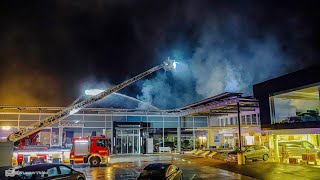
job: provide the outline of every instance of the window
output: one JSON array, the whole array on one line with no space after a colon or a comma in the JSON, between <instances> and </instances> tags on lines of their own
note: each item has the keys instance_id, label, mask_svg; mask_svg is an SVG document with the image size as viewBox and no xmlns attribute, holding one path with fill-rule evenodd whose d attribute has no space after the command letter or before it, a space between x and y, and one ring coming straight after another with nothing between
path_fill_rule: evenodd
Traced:
<instances>
[{"instance_id":1,"label":"window","mask_svg":"<svg viewBox=\"0 0 320 180\"><path fill-rule=\"evenodd\" d=\"M259 146L254 146L255 151L256 150L260 150L262 148Z\"/></svg>"},{"instance_id":2,"label":"window","mask_svg":"<svg viewBox=\"0 0 320 180\"><path fill-rule=\"evenodd\" d=\"M249 152L254 150L254 148L252 147L248 147L246 150L246 152Z\"/></svg>"},{"instance_id":3,"label":"window","mask_svg":"<svg viewBox=\"0 0 320 180\"><path fill-rule=\"evenodd\" d=\"M252 124L251 119L251 115L246 115L246 124Z\"/></svg>"},{"instance_id":4,"label":"window","mask_svg":"<svg viewBox=\"0 0 320 180\"><path fill-rule=\"evenodd\" d=\"M233 125L236 125L238 121L238 117L234 117Z\"/></svg>"},{"instance_id":5,"label":"window","mask_svg":"<svg viewBox=\"0 0 320 180\"><path fill-rule=\"evenodd\" d=\"M252 116L252 124L257 124L257 116L258 115L254 114Z\"/></svg>"},{"instance_id":6,"label":"window","mask_svg":"<svg viewBox=\"0 0 320 180\"><path fill-rule=\"evenodd\" d=\"M288 92L278 94L270 97L270 103L272 124L283 123L302 123L315 122L320 121L319 110L320 110L319 91L319 85L315 85L317 86L308 87Z\"/></svg>"},{"instance_id":7,"label":"window","mask_svg":"<svg viewBox=\"0 0 320 180\"><path fill-rule=\"evenodd\" d=\"M304 141L302 145L303 145L304 148L314 148L314 146L310 143L306 141Z\"/></svg>"},{"instance_id":8,"label":"window","mask_svg":"<svg viewBox=\"0 0 320 180\"><path fill-rule=\"evenodd\" d=\"M47 171L48 177L57 176L58 174L57 168L55 167L51 167L53 168L49 168Z\"/></svg>"},{"instance_id":9,"label":"window","mask_svg":"<svg viewBox=\"0 0 320 180\"><path fill-rule=\"evenodd\" d=\"M105 140L96 140L97 147L98 146L106 147L105 146Z\"/></svg>"},{"instance_id":10,"label":"window","mask_svg":"<svg viewBox=\"0 0 320 180\"><path fill-rule=\"evenodd\" d=\"M224 126L224 119L220 119L220 126Z\"/></svg>"},{"instance_id":11,"label":"window","mask_svg":"<svg viewBox=\"0 0 320 180\"><path fill-rule=\"evenodd\" d=\"M22 179L33 179L33 174L35 173L29 172L22 172L20 171L18 175L19 178Z\"/></svg>"},{"instance_id":12,"label":"window","mask_svg":"<svg viewBox=\"0 0 320 180\"><path fill-rule=\"evenodd\" d=\"M245 124L246 123L245 120L245 116L241 116L241 124Z\"/></svg>"},{"instance_id":13,"label":"window","mask_svg":"<svg viewBox=\"0 0 320 180\"><path fill-rule=\"evenodd\" d=\"M232 123L233 119L233 117L229 117L231 118L227 119L227 124L225 125L230 125Z\"/></svg>"},{"instance_id":14,"label":"window","mask_svg":"<svg viewBox=\"0 0 320 180\"><path fill-rule=\"evenodd\" d=\"M63 175L71 174L72 169L69 168L65 166L59 166L62 176Z\"/></svg>"}]
</instances>

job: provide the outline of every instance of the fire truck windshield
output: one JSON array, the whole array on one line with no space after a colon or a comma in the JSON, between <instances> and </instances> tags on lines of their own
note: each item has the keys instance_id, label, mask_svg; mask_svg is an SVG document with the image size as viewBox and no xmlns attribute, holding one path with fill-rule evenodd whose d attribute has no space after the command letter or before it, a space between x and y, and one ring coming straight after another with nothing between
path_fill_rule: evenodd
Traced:
<instances>
[{"instance_id":1,"label":"fire truck windshield","mask_svg":"<svg viewBox=\"0 0 320 180\"><path fill-rule=\"evenodd\" d=\"M96 140L97 147L98 146L106 147L106 140Z\"/></svg>"}]
</instances>

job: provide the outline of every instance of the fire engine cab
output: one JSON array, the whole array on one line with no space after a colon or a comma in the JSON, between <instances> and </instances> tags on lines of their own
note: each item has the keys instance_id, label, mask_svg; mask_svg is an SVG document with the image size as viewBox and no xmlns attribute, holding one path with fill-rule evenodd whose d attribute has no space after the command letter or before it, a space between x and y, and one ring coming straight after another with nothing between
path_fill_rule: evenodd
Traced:
<instances>
[{"instance_id":1,"label":"fire engine cab","mask_svg":"<svg viewBox=\"0 0 320 180\"><path fill-rule=\"evenodd\" d=\"M103 136L92 136L90 137L85 137L73 138L72 143L72 148L70 154L70 162L71 164L90 163L91 166L96 167L101 165L99 164L105 164L109 162L109 156L110 154L109 149L107 146L107 139Z\"/></svg>"}]
</instances>

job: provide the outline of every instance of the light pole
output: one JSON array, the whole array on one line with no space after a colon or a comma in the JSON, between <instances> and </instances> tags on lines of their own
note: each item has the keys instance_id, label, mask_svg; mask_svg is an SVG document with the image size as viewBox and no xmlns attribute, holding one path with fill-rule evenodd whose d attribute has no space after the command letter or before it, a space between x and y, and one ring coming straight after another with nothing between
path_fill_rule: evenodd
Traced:
<instances>
[{"instance_id":1,"label":"light pole","mask_svg":"<svg viewBox=\"0 0 320 180\"><path fill-rule=\"evenodd\" d=\"M238 157L238 165L242 165L245 164L244 152L242 152L242 144L241 129L241 121L240 117L241 119L240 112L240 104L241 103L237 102L237 106L238 122L238 140L239 150L240 150L237 157Z\"/></svg>"}]
</instances>

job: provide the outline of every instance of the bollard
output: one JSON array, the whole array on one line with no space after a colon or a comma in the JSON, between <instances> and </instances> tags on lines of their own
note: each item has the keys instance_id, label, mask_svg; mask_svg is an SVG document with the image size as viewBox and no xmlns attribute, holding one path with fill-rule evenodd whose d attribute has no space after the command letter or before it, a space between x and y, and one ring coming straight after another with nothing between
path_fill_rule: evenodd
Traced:
<instances>
[{"instance_id":1,"label":"bollard","mask_svg":"<svg viewBox=\"0 0 320 180\"><path fill-rule=\"evenodd\" d=\"M244 153L242 152L238 152L237 155L238 165L244 165L245 164L245 160Z\"/></svg>"}]
</instances>

